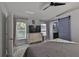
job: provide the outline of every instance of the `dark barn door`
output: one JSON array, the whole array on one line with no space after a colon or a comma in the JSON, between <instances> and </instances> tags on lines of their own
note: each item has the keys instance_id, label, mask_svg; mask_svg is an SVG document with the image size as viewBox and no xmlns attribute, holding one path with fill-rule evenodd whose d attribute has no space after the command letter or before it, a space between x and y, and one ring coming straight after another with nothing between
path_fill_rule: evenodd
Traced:
<instances>
[{"instance_id":1,"label":"dark barn door","mask_svg":"<svg viewBox=\"0 0 79 59\"><path fill-rule=\"evenodd\" d=\"M70 28L70 16L66 17L63 18L59 19L58 20L58 25L59 37L60 38L62 39L71 41L71 37L70 33L71 35Z\"/></svg>"}]
</instances>

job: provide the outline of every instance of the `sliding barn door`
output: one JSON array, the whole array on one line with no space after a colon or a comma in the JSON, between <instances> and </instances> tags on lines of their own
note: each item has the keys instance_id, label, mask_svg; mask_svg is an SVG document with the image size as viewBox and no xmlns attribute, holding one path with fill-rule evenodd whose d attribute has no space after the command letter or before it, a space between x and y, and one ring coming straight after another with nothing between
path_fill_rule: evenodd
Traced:
<instances>
[{"instance_id":1,"label":"sliding barn door","mask_svg":"<svg viewBox=\"0 0 79 59\"><path fill-rule=\"evenodd\" d=\"M70 40L69 41L71 40L70 29L70 16L64 18L58 19L58 28L59 34L59 38L66 40Z\"/></svg>"}]
</instances>

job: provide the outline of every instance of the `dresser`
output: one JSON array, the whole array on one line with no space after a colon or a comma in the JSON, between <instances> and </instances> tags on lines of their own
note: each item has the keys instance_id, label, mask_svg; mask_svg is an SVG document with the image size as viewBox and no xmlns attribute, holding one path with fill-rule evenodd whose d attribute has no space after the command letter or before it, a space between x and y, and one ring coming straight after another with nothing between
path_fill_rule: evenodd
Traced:
<instances>
[{"instance_id":1,"label":"dresser","mask_svg":"<svg viewBox=\"0 0 79 59\"><path fill-rule=\"evenodd\" d=\"M41 33L30 33L29 35L29 39L27 39L27 42L30 43L34 43L42 41L42 37Z\"/></svg>"}]
</instances>

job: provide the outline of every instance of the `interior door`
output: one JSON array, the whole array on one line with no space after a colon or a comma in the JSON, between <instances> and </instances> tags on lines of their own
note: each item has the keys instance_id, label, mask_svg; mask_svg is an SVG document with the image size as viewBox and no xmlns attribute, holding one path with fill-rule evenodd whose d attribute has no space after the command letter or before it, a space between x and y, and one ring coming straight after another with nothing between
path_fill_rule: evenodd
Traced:
<instances>
[{"instance_id":1,"label":"interior door","mask_svg":"<svg viewBox=\"0 0 79 59\"><path fill-rule=\"evenodd\" d=\"M70 29L70 16L66 17L63 18L59 19L58 20L58 28L59 34L59 38L67 40L71 41L69 40L71 40Z\"/></svg>"}]
</instances>

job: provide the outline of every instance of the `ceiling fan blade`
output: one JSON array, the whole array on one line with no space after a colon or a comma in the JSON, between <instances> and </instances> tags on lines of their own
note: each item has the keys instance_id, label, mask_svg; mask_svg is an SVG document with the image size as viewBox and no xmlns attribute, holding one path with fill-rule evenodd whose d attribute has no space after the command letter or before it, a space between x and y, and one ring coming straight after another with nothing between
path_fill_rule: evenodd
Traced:
<instances>
[{"instance_id":1,"label":"ceiling fan blade","mask_svg":"<svg viewBox=\"0 0 79 59\"><path fill-rule=\"evenodd\" d=\"M45 10L50 7L50 5L45 8L42 10Z\"/></svg>"},{"instance_id":2,"label":"ceiling fan blade","mask_svg":"<svg viewBox=\"0 0 79 59\"><path fill-rule=\"evenodd\" d=\"M51 6L56 6L65 5L67 3L63 3L55 2L57 3L51 2L50 5L43 9L44 10L45 10Z\"/></svg>"},{"instance_id":3,"label":"ceiling fan blade","mask_svg":"<svg viewBox=\"0 0 79 59\"><path fill-rule=\"evenodd\" d=\"M65 5L65 3L54 3L54 7L55 6Z\"/></svg>"}]
</instances>

